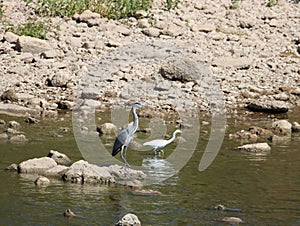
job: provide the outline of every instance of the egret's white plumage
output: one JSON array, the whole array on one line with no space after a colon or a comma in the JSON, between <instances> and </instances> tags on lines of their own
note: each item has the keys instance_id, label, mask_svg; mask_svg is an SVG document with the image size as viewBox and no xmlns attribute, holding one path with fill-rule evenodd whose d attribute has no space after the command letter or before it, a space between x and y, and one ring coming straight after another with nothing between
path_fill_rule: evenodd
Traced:
<instances>
[{"instance_id":1,"label":"egret's white plumage","mask_svg":"<svg viewBox=\"0 0 300 226\"><path fill-rule=\"evenodd\" d=\"M148 146L152 147L154 152L156 153L175 140L176 136L176 134L181 133L183 132L180 130L175 130L171 139L167 140L161 139L157 139L146 142L142 145L147 146Z\"/></svg>"}]
</instances>

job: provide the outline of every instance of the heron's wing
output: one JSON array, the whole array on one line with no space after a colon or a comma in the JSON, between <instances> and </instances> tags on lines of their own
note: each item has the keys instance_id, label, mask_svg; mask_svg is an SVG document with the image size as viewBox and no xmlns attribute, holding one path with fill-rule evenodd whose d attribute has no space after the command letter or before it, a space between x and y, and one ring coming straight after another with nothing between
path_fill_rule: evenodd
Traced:
<instances>
[{"instance_id":1,"label":"heron's wing","mask_svg":"<svg viewBox=\"0 0 300 226\"><path fill-rule=\"evenodd\" d=\"M127 142L130 135L129 131L129 127L125 127L127 128L122 129L117 136L115 140L112 152L112 156L114 156L122 150L122 146L127 146L128 144L128 142Z\"/></svg>"}]
</instances>

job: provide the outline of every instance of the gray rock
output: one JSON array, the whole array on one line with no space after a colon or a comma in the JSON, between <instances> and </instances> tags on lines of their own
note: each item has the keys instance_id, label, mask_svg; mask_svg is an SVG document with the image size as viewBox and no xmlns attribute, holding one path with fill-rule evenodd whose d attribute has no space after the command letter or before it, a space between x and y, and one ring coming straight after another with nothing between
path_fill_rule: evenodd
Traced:
<instances>
[{"instance_id":1,"label":"gray rock","mask_svg":"<svg viewBox=\"0 0 300 226\"><path fill-rule=\"evenodd\" d=\"M77 215L72 211L70 210L72 209L66 209L63 214L65 218L66 217L73 217Z\"/></svg>"},{"instance_id":2,"label":"gray rock","mask_svg":"<svg viewBox=\"0 0 300 226\"><path fill-rule=\"evenodd\" d=\"M239 131L234 134L229 134L229 138L241 139L242 140L256 141L258 137L257 134L253 133L252 133L248 131L240 130L242 131Z\"/></svg>"},{"instance_id":3,"label":"gray rock","mask_svg":"<svg viewBox=\"0 0 300 226\"><path fill-rule=\"evenodd\" d=\"M276 113L284 113L288 112L289 109L286 103L287 102L279 101L270 101L262 100L251 100L251 102L247 103L246 106L249 110L261 112Z\"/></svg>"},{"instance_id":4,"label":"gray rock","mask_svg":"<svg viewBox=\"0 0 300 226\"><path fill-rule=\"evenodd\" d=\"M250 132L257 135L261 137L266 137L266 138L271 136L273 135L272 131L271 131L267 129L262 128L257 126L253 126L249 128L249 132Z\"/></svg>"},{"instance_id":5,"label":"gray rock","mask_svg":"<svg viewBox=\"0 0 300 226\"><path fill-rule=\"evenodd\" d=\"M101 134L115 134L118 130L118 129L114 124L110 123L105 123L101 125L99 126L101 127L97 128L97 131Z\"/></svg>"},{"instance_id":6,"label":"gray rock","mask_svg":"<svg viewBox=\"0 0 300 226\"><path fill-rule=\"evenodd\" d=\"M109 171L114 178L117 184L118 183L128 186L137 187L142 186L142 181L146 178L146 174L141 171L123 167L124 166L116 165L113 165L109 166Z\"/></svg>"},{"instance_id":7,"label":"gray rock","mask_svg":"<svg viewBox=\"0 0 300 226\"><path fill-rule=\"evenodd\" d=\"M68 182L79 183L83 184L86 183L114 183L115 181L113 177L109 171L109 167L100 167L96 165L92 164L90 164L86 161L82 160L79 160L71 165L68 169L63 175L63 179Z\"/></svg>"},{"instance_id":8,"label":"gray rock","mask_svg":"<svg viewBox=\"0 0 300 226\"><path fill-rule=\"evenodd\" d=\"M49 169L44 172L44 175L50 176L57 177L61 179L63 174L67 171L69 167L62 165L58 165Z\"/></svg>"},{"instance_id":9,"label":"gray rock","mask_svg":"<svg viewBox=\"0 0 300 226\"><path fill-rule=\"evenodd\" d=\"M9 128L18 129L21 127L20 123L16 121L12 120L13 121L9 121L8 124Z\"/></svg>"},{"instance_id":10,"label":"gray rock","mask_svg":"<svg viewBox=\"0 0 300 226\"><path fill-rule=\"evenodd\" d=\"M147 17L148 15L148 13L144 10L137 10L134 16L136 19L142 19Z\"/></svg>"},{"instance_id":11,"label":"gray rock","mask_svg":"<svg viewBox=\"0 0 300 226\"><path fill-rule=\"evenodd\" d=\"M68 156L64 154L57 151L51 150L50 151L47 156L48 157L54 159L57 164L62 165L68 165L72 162L71 161Z\"/></svg>"},{"instance_id":12,"label":"gray rock","mask_svg":"<svg viewBox=\"0 0 300 226\"><path fill-rule=\"evenodd\" d=\"M11 43L16 43L19 37L19 36L9 31L5 33L3 39L8 42Z\"/></svg>"},{"instance_id":13,"label":"gray rock","mask_svg":"<svg viewBox=\"0 0 300 226\"><path fill-rule=\"evenodd\" d=\"M95 13L89 10L86 10L79 15L78 14L73 17L75 19L79 22L83 22L88 24L88 26L95 26L99 25L101 20L100 21L101 17L100 15L101 14Z\"/></svg>"},{"instance_id":14,"label":"gray rock","mask_svg":"<svg viewBox=\"0 0 300 226\"><path fill-rule=\"evenodd\" d=\"M279 120L274 122L273 122L271 127L274 132L281 135L287 135L291 134L292 130L292 124L290 123L286 120Z\"/></svg>"},{"instance_id":15,"label":"gray rock","mask_svg":"<svg viewBox=\"0 0 300 226\"><path fill-rule=\"evenodd\" d=\"M28 52L24 52L24 53L19 54L21 55L17 55L16 59L17 59L26 63L33 63L35 61L34 56L32 53Z\"/></svg>"},{"instance_id":16,"label":"gray rock","mask_svg":"<svg viewBox=\"0 0 300 226\"><path fill-rule=\"evenodd\" d=\"M272 149L271 148L268 144L269 143L256 143L252 144L248 144L241 146L237 147L236 150L244 151L249 152L259 153L264 152L268 152Z\"/></svg>"},{"instance_id":17,"label":"gray rock","mask_svg":"<svg viewBox=\"0 0 300 226\"><path fill-rule=\"evenodd\" d=\"M66 100L61 100L63 101L60 101L56 104L58 104L58 108L60 109L67 110L72 110L73 108L76 104L75 102Z\"/></svg>"},{"instance_id":18,"label":"gray rock","mask_svg":"<svg viewBox=\"0 0 300 226\"><path fill-rule=\"evenodd\" d=\"M198 26L198 30L201 32L209 33L210 32L214 31L216 29L215 25L211 24L202 24Z\"/></svg>"},{"instance_id":19,"label":"gray rock","mask_svg":"<svg viewBox=\"0 0 300 226\"><path fill-rule=\"evenodd\" d=\"M6 133L0 133L0 140L8 140L9 138L8 134Z\"/></svg>"},{"instance_id":20,"label":"gray rock","mask_svg":"<svg viewBox=\"0 0 300 226\"><path fill-rule=\"evenodd\" d=\"M150 37L158 37L161 33L160 29L152 27L148 27L150 28L146 28L142 30L142 33Z\"/></svg>"},{"instance_id":21,"label":"gray rock","mask_svg":"<svg viewBox=\"0 0 300 226\"><path fill-rule=\"evenodd\" d=\"M10 140L9 138L10 142L27 142L28 140L24 134L18 134L20 135L15 135L11 137L10 136Z\"/></svg>"},{"instance_id":22,"label":"gray rock","mask_svg":"<svg viewBox=\"0 0 300 226\"><path fill-rule=\"evenodd\" d=\"M41 57L47 59L51 59L55 58L59 56L57 50L53 49L51 50L46 51L42 53L41 52Z\"/></svg>"},{"instance_id":23,"label":"gray rock","mask_svg":"<svg viewBox=\"0 0 300 226\"><path fill-rule=\"evenodd\" d=\"M155 87L154 86L154 90L161 91L166 91L170 90L171 86L171 85L170 81L165 81L157 83Z\"/></svg>"},{"instance_id":24,"label":"gray rock","mask_svg":"<svg viewBox=\"0 0 300 226\"><path fill-rule=\"evenodd\" d=\"M163 65L160 69L160 74L165 78L170 80L174 80L182 82L189 82L198 80L207 75L211 72L207 70L207 66L200 62L195 62L189 59L181 58L177 58L175 59L170 59L168 63Z\"/></svg>"},{"instance_id":25,"label":"gray rock","mask_svg":"<svg viewBox=\"0 0 300 226\"><path fill-rule=\"evenodd\" d=\"M57 87L66 87L68 82L69 82L72 74L72 72L66 69L62 69L60 70L51 78L50 83L52 86Z\"/></svg>"},{"instance_id":26,"label":"gray rock","mask_svg":"<svg viewBox=\"0 0 300 226\"><path fill-rule=\"evenodd\" d=\"M47 41L32 37L28 36L20 36L17 41L16 46L16 50L20 52L29 52L33 54L37 54L53 49Z\"/></svg>"},{"instance_id":27,"label":"gray rock","mask_svg":"<svg viewBox=\"0 0 300 226\"><path fill-rule=\"evenodd\" d=\"M223 217L221 221L230 223L231 224L236 224L243 223L243 220L241 218L235 217Z\"/></svg>"},{"instance_id":28,"label":"gray rock","mask_svg":"<svg viewBox=\"0 0 300 226\"><path fill-rule=\"evenodd\" d=\"M30 116L31 117L26 118L24 121L27 123L31 124L35 124L39 123L39 120L35 118Z\"/></svg>"},{"instance_id":29,"label":"gray rock","mask_svg":"<svg viewBox=\"0 0 300 226\"><path fill-rule=\"evenodd\" d=\"M285 93L280 93L275 95L274 96L275 101L276 100L283 101L288 101L289 100L289 96Z\"/></svg>"},{"instance_id":30,"label":"gray rock","mask_svg":"<svg viewBox=\"0 0 300 226\"><path fill-rule=\"evenodd\" d=\"M21 106L14 104L4 104L0 103L0 112L5 113L16 116L23 116L27 114L34 115L35 115L39 114L39 110L26 107Z\"/></svg>"},{"instance_id":31,"label":"gray rock","mask_svg":"<svg viewBox=\"0 0 300 226\"><path fill-rule=\"evenodd\" d=\"M18 97L15 92L14 89L9 89L5 91L4 91L0 97L0 100L4 101L8 100L9 101L14 102L18 101Z\"/></svg>"},{"instance_id":32,"label":"gray rock","mask_svg":"<svg viewBox=\"0 0 300 226\"><path fill-rule=\"evenodd\" d=\"M300 124L297 122L293 122L292 125L292 132L300 132Z\"/></svg>"},{"instance_id":33,"label":"gray rock","mask_svg":"<svg viewBox=\"0 0 300 226\"><path fill-rule=\"evenodd\" d=\"M5 120L0 119L0 125L5 125L6 124Z\"/></svg>"},{"instance_id":34,"label":"gray rock","mask_svg":"<svg viewBox=\"0 0 300 226\"><path fill-rule=\"evenodd\" d=\"M13 171L17 171L18 169L18 165L14 163L10 165L5 168L6 170Z\"/></svg>"},{"instance_id":35,"label":"gray rock","mask_svg":"<svg viewBox=\"0 0 300 226\"><path fill-rule=\"evenodd\" d=\"M174 24L167 24L167 26L164 26L164 27L161 33L164 35L170 36L171 37L175 37L179 36L183 34L183 28L178 26Z\"/></svg>"},{"instance_id":36,"label":"gray rock","mask_svg":"<svg viewBox=\"0 0 300 226\"><path fill-rule=\"evenodd\" d=\"M40 176L33 182L38 186L48 186L50 184L50 180L46 177L42 176Z\"/></svg>"},{"instance_id":37,"label":"gray rock","mask_svg":"<svg viewBox=\"0 0 300 226\"><path fill-rule=\"evenodd\" d=\"M225 68L229 67L233 67L239 69L249 69L251 66L254 60L254 58L250 57L238 57L240 58L232 57L219 57L221 58L216 58L212 63L213 66L221 67L225 67Z\"/></svg>"},{"instance_id":38,"label":"gray rock","mask_svg":"<svg viewBox=\"0 0 300 226\"><path fill-rule=\"evenodd\" d=\"M42 157L40 158L35 158L31 159L21 162L18 166L18 172L21 173L44 174L42 173L44 173L48 170L58 165L57 164L52 158L46 157Z\"/></svg>"},{"instance_id":39,"label":"gray rock","mask_svg":"<svg viewBox=\"0 0 300 226\"><path fill-rule=\"evenodd\" d=\"M291 94L295 95L300 96L300 88L298 87L296 88L294 88L291 92Z\"/></svg>"},{"instance_id":40,"label":"gray rock","mask_svg":"<svg viewBox=\"0 0 300 226\"><path fill-rule=\"evenodd\" d=\"M141 222L140 221L136 215L131 213L127 213L123 218L116 223L116 226L141 226Z\"/></svg>"}]
</instances>

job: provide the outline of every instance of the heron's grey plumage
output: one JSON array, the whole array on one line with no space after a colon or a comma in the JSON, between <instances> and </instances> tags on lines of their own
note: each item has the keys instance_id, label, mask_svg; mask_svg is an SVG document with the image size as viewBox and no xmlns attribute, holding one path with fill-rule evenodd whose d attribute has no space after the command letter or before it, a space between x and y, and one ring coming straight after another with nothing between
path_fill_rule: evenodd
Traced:
<instances>
[{"instance_id":1,"label":"heron's grey plumage","mask_svg":"<svg viewBox=\"0 0 300 226\"><path fill-rule=\"evenodd\" d=\"M145 104L137 103L135 103L132 107L132 114L134 119L133 123L128 125L119 132L115 140L112 152L112 156L114 156L120 152L121 152L121 156L123 159L126 165L128 165L125 154L123 153L134 137L134 133L135 133L138 127L138 122L139 124L138 117L136 111L137 108L140 108L146 106Z\"/></svg>"}]
</instances>

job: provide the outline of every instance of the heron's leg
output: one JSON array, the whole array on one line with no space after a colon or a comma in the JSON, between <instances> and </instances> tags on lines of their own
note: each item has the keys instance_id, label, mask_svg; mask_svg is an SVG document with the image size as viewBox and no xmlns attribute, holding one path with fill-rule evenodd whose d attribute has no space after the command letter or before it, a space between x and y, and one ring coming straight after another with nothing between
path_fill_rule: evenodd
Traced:
<instances>
[{"instance_id":1,"label":"heron's leg","mask_svg":"<svg viewBox=\"0 0 300 226\"><path fill-rule=\"evenodd\" d=\"M121 152L121 156L125 164L125 168L128 167L130 168L130 166L127 161L126 158L126 147L123 146Z\"/></svg>"}]
</instances>

